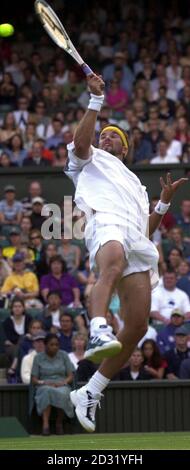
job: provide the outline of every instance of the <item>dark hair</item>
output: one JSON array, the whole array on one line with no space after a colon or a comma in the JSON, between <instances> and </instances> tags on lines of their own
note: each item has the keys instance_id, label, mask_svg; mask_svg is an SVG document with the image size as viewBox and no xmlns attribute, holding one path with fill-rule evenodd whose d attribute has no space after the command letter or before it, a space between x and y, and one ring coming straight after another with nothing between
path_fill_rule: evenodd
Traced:
<instances>
[{"instance_id":1,"label":"dark hair","mask_svg":"<svg viewBox=\"0 0 190 470\"><path fill-rule=\"evenodd\" d=\"M151 344L151 345L153 349L152 357L150 359L146 359L146 357L144 357L144 365L146 365L146 364L156 369L158 369L162 364L162 357L160 353L159 349L155 341L151 339L148 339L143 342L141 349L143 353L143 357L144 355L144 348L148 343Z\"/></svg>"},{"instance_id":2,"label":"dark hair","mask_svg":"<svg viewBox=\"0 0 190 470\"><path fill-rule=\"evenodd\" d=\"M53 333L48 333L45 338L44 340L45 346L47 346L49 342L53 339L56 339L59 343L59 339L57 335Z\"/></svg>"},{"instance_id":3,"label":"dark hair","mask_svg":"<svg viewBox=\"0 0 190 470\"><path fill-rule=\"evenodd\" d=\"M50 268L51 269L53 263L55 262L59 262L62 266L62 272L67 272L67 266L65 260L64 261L60 255L56 255L52 257L51 258L49 262Z\"/></svg>"},{"instance_id":4,"label":"dark hair","mask_svg":"<svg viewBox=\"0 0 190 470\"><path fill-rule=\"evenodd\" d=\"M23 314L24 315L26 314L25 309L25 304L23 300L24 299L22 299L18 297L14 297L11 303L10 314L13 315L13 310L14 304L18 302L21 303L24 309Z\"/></svg>"},{"instance_id":5,"label":"dark hair","mask_svg":"<svg viewBox=\"0 0 190 470\"><path fill-rule=\"evenodd\" d=\"M57 295L61 300L62 298L61 293L57 290L53 290L49 292L48 291L47 298L47 299L52 295Z\"/></svg>"}]
</instances>

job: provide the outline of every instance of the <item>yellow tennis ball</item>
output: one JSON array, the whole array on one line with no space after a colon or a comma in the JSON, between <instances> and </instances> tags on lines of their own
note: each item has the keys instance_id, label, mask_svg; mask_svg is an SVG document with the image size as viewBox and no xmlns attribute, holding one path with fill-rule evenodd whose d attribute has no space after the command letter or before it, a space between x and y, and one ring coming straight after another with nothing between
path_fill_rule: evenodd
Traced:
<instances>
[{"instance_id":1,"label":"yellow tennis ball","mask_svg":"<svg viewBox=\"0 0 190 470\"><path fill-rule=\"evenodd\" d=\"M1 24L0 27L0 36L5 37L11 36L14 32L14 27L10 24Z\"/></svg>"}]
</instances>

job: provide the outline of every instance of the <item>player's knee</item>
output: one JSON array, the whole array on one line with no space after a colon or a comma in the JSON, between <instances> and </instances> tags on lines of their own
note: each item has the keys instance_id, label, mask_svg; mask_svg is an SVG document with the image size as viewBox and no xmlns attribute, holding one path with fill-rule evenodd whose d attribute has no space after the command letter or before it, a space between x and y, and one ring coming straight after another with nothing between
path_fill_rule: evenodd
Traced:
<instances>
[{"instance_id":1,"label":"player's knee","mask_svg":"<svg viewBox=\"0 0 190 470\"><path fill-rule=\"evenodd\" d=\"M105 282L111 285L114 285L121 277L123 270L123 265L120 263L116 263L118 264L113 264L109 266L108 267L108 268L100 273L100 276L104 281Z\"/></svg>"}]
</instances>

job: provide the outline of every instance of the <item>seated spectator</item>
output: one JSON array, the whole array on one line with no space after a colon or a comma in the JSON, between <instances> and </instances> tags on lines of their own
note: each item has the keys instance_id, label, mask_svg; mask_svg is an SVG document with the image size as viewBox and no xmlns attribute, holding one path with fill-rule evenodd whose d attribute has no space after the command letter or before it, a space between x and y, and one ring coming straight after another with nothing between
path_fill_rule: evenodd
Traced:
<instances>
[{"instance_id":1,"label":"seated spectator","mask_svg":"<svg viewBox=\"0 0 190 470\"><path fill-rule=\"evenodd\" d=\"M181 262L183 259L182 253L180 249L178 248L173 248L169 253L167 261L168 268L174 270L177 276L179 266Z\"/></svg>"},{"instance_id":2,"label":"seated spectator","mask_svg":"<svg viewBox=\"0 0 190 470\"><path fill-rule=\"evenodd\" d=\"M30 233L32 226L31 221L29 216L24 215L21 222L20 226L21 230L21 243L27 243L27 245L29 245L30 239Z\"/></svg>"},{"instance_id":3,"label":"seated spectator","mask_svg":"<svg viewBox=\"0 0 190 470\"><path fill-rule=\"evenodd\" d=\"M148 372L143 364L144 358L141 349L137 348L136 348L132 354L129 360L129 365L128 365L120 370L119 376L119 380L148 380L153 378L151 374Z\"/></svg>"},{"instance_id":4,"label":"seated spectator","mask_svg":"<svg viewBox=\"0 0 190 470\"><path fill-rule=\"evenodd\" d=\"M181 310L177 308L173 310L172 310L171 314L170 321L166 326L164 326L159 330L156 342L162 355L164 356L166 352L175 347L175 330L184 324L184 315L181 311Z\"/></svg>"},{"instance_id":5,"label":"seated spectator","mask_svg":"<svg viewBox=\"0 0 190 470\"><path fill-rule=\"evenodd\" d=\"M41 319L36 318L32 318L30 322L28 327L28 331L22 338L19 344L18 353L18 360L19 364L25 355L29 353L33 348L32 338L34 334L35 335L38 334L41 329L42 331L42 323Z\"/></svg>"},{"instance_id":6,"label":"seated spectator","mask_svg":"<svg viewBox=\"0 0 190 470\"><path fill-rule=\"evenodd\" d=\"M62 301L61 295L59 291L50 291L47 296L47 304L44 309L43 314L41 318L43 323L43 326L45 330L50 330L55 333L59 331L61 327L60 322L60 317L62 313L64 313L63 307L61 305L61 299Z\"/></svg>"},{"instance_id":7,"label":"seated spectator","mask_svg":"<svg viewBox=\"0 0 190 470\"><path fill-rule=\"evenodd\" d=\"M19 129L20 128L16 127L16 124L13 113L11 112L9 112L5 114L5 115L2 126L0 129L0 141L3 146L8 145L10 140L14 135L19 133Z\"/></svg>"},{"instance_id":8,"label":"seated spectator","mask_svg":"<svg viewBox=\"0 0 190 470\"><path fill-rule=\"evenodd\" d=\"M43 247L42 238L40 230L34 228L34 229L31 230L30 235L30 244L33 251L34 251L35 263L39 263L43 255Z\"/></svg>"},{"instance_id":9,"label":"seated spectator","mask_svg":"<svg viewBox=\"0 0 190 470\"><path fill-rule=\"evenodd\" d=\"M186 258L190 257L190 241L185 241L183 237L183 233L182 228L175 225L169 232L168 237L162 241L162 247L164 252L164 256L167 260L167 258L171 249L176 248L180 250L182 254L183 257Z\"/></svg>"},{"instance_id":10,"label":"seated spectator","mask_svg":"<svg viewBox=\"0 0 190 470\"><path fill-rule=\"evenodd\" d=\"M4 259L3 254L3 250L1 246L0 247L0 287L2 286L6 278L11 274L12 270L10 266L6 260Z\"/></svg>"},{"instance_id":11,"label":"seated spectator","mask_svg":"<svg viewBox=\"0 0 190 470\"><path fill-rule=\"evenodd\" d=\"M12 302L11 307L10 316L6 318L3 322L3 327L5 334L6 339L5 342L6 352L8 356L12 361L17 355L18 351L19 343L21 339L28 331L29 326L31 319L30 315L26 314L25 310L25 306L23 300L15 297ZM16 367L11 371L15 373ZM17 367L17 360L16 365Z\"/></svg>"},{"instance_id":12,"label":"seated spectator","mask_svg":"<svg viewBox=\"0 0 190 470\"><path fill-rule=\"evenodd\" d=\"M113 117L117 119L120 118L120 119L124 116L124 111L128 102L128 95L126 91L121 88L119 81L115 78L113 78L110 83L106 96L106 101L109 107L111 107L113 111Z\"/></svg>"},{"instance_id":13,"label":"seated spectator","mask_svg":"<svg viewBox=\"0 0 190 470\"><path fill-rule=\"evenodd\" d=\"M184 291L188 296L190 299L190 269L189 262L185 260L182 260L178 268L177 284L176 284L178 288Z\"/></svg>"},{"instance_id":14,"label":"seated spectator","mask_svg":"<svg viewBox=\"0 0 190 470\"><path fill-rule=\"evenodd\" d=\"M33 299L37 297L39 293L39 288L38 281L36 276L33 272L29 271L25 271L25 265L24 258L22 253L16 253L13 257L12 262L13 260L13 272L5 280L1 289L1 293L6 294L10 296L14 296L15 295L24 301L29 299Z\"/></svg>"},{"instance_id":15,"label":"seated spectator","mask_svg":"<svg viewBox=\"0 0 190 470\"><path fill-rule=\"evenodd\" d=\"M64 233L62 233L61 244L58 248L57 252L66 263L68 271L72 276L76 275L78 269L80 264L81 258L81 251L79 247L75 245L72 244L72 240L65 238L64 237Z\"/></svg>"},{"instance_id":16,"label":"seated spectator","mask_svg":"<svg viewBox=\"0 0 190 470\"><path fill-rule=\"evenodd\" d=\"M152 296L152 302L150 315L153 320L153 324L169 324L170 320L171 313L174 308L179 308L184 315L187 320L190 316L190 302L187 294L180 289L175 286L177 281L175 271L167 270L163 276L163 285L159 286L153 291Z\"/></svg>"},{"instance_id":17,"label":"seated spectator","mask_svg":"<svg viewBox=\"0 0 190 470\"><path fill-rule=\"evenodd\" d=\"M186 241L190 242L190 199L183 199L181 205L181 212L178 214L176 214L176 222L178 226L182 229L184 237L184 241Z\"/></svg>"},{"instance_id":18,"label":"seated spectator","mask_svg":"<svg viewBox=\"0 0 190 470\"><path fill-rule=\"evenodd\" d=\"M41 142L38 140L36 140L33 144L28 156L25 159L23 163L23 166L36 166L34 167L43 166L50 166L50 161L45 158L44 159L43 152Z\"/></svg>"},{"instance_id":19,"label":"seated spectator","mask_svg":"<svg viewBox=\"0 0 190 470\"><path fill-rule=\"evenodd\" d=\"M28 195L22 199L22 203L24 215L29 216L31 215L32 211L32 200L36 197L42 197L42 190L41 183L37 181L32 181L29 186Z\"/></svg>"},{"instance_id":20,"label":"seated spectator","mask_svg":"<svg viewBox=\"0 0 190 470\"><path fill-rule=\"evenodd\" d=\"M133 162L136 163L140 163L142 164L147 163L151 160L152 156L152 150L150 142L144 138L143 134L139 127L134 127L132 131L133 145L134 145L133 150Z\"/></svg>"},{"instance_id":21,"label":"seated spectator","mask_svg":"<svg viewBox=\"0 0 190 470\"><path fill-rule=\"evenodd\" d=\"M172 380L179 378L180 371L180 367L183 360L186 359L190 358L190 350L188 347L188 332L185 326L186 325L181 326L175 330L175 347L172 349L166 352L165 357L168 364L168 366L166 370L166 375L167 379Z\"/></svg>"},{"instance_id":22,"label":"seated spectator","mask_svg":"<svg viewBox=\"0 0 190 470\"><path fill-rule=\"evenodd\" d=\"M74 333L72 337L72 350L68 355L76 371L77 367L78 369L78 364L84 357L84 353L86 349L87 341L87 336L83 335L85 334L78 333Z\"/></svg>"},{"instance_id":23,"label":"seated spectator","mask_svg":"<svg viewBox=\"0 0 190 470\"><path fill-rule=\"evenodd\" d=\"M167 365L166 361L163 359L161 355L158 347L155 341L150 339L146 339L141 348L144 358L144 363L143 361L144 368L150 375L152 379L162 379L164 376Z\"/></svg>"},{"instance_id":24,"label":"seated spectator","mask_svg":"<svg viewBox=\"0 0 190 470\"><path fill-rule=\"evenodd\" d=\"M60 328L58 336L59 338L60 348L68 353L72 352L72 339L74 331L74 322L73 318L70 314L65 312L60 315Z\"/></svg>"},{"instance_id":25,"label":"seated spectator","mask_svg":"<svg viewBox=\"0 0 190 470\"><path fill-rule=\"evenodd\" d=\"M32 211L30 217L31 222L32 226L32 229L36 229L40 231L43 223L46 219L46 217L42 215L41 214L42 209L44 204L44 200L40 197L36 197L32 199Z\"/></svg>"},{"instance_id":26,"label":"seated spectator","mask_svg":"<svg viewBox=\"0 0 190 470\"><path fill-rule=\"evenodd\" d=\"M27 156L27 152L24 148L23 144L23 140L20 134L15 134L10 140L10 142L9 147L6 147L6 151L10 157L11 162L14 163L20 167L24 164L23 163Z\"/></svg>"},{"instance_id":27,"label":"seated spectator","mask_svg":"<svg viewBox=\"0 0 190 470\"><path fill-rule=\"evenodd\" d=\"M35 387L34 398L37 409L37 413L41 416L42 414L42 435L50 435L50 416L52 407L55 407L57 411L56 428L56 433L61 435L63 431L62 426L62 422L64 414L70 418L74 416L73 406L70 400L70 393L73 380L73 371L74 369L70 361L66 352L59 350L59 341L56 335L50 334L45 337L45 351L36 355L33 362L32 373L32 383Z\"/></svg>"},{"instance_id":28,"label":"seated spectator","mask_svg":"<svg viewBox=\"0 0 190 470\"><path fill-rule=\"evenodd\" d=\"M161 139L158 145L158 153L155 157L151 159L150 163L153 164L163 164L176 163L180 163L179 158L176 157L171 154L168 154L168 145L166 141L167 140Z\"/></svg>"},{"instance_id":29,"label":"seated spectator","mask_svg":"<svg viewBox=\"0 0 190 470\"><path fill-rule=\"evenodd\" d=\"M45 348L45 346L44 342L46 334L45 334L42 330L37 333L33 334L31 338L32 346L32 350L31 350L22 358L21 367L21 372L20 372L22 383L29 385L31 381L31 374L33 365L34 357L39 353L40 353L44 352Z\"/></svg>"},{"instance_id":30,"label":"seated spectator","mask_svg":"<svg viewBox=\"0 0 190 470\"><path fill-rule=\"evenodd\" d=\"M190 358L186 359L184 359L181 363L179 373L179 378L184 380L189 379L190 379Z\"/></svg>"},{"instance_id":31,"label":"seated spectator","mask_svg":"<svg viewBox=\"0 0 190 470\"><path fill-rule=\"evenodd\" d=\"M9 242L10 246L3 248L3 256L7 259L11 261L16 252L19 252L21 248L21 232L19 227L15 226L11 228L9 232Z\"/></svg>"},{"instance_id":32,"label":"seated spectator","mask_svg":"<svg viewBox=\"0 0 190 470\"><path fill-rule=\"evenodd\" d=\"M42 251L40 259L37 261L36 262L36 270L38 278L40 279L42 275L48 274L48 273L50 269L50 261L52 257L57 255L57 247L53 241L52 242L50 241L47 245L43 247L43 251ZM33 235L30 236L34 237L35 235L35 233L33 230ZM32 239L35 240L34 238Z\"/></svg>"},{"instance_id":33,"label":"seated spectator","mask_svg":"<svg viewBox=\"0 0 190 470\"><path fill-rule=\"evenodd\" d=\"M11 162L11 159L8 153L6 152L2 152L2 154L0 156L0 167L5 168L12 167L16 167L19 165L16 163Z\"/></svg>"},{"instance_id":34,"label":"seated spectator","mask_svg":"<svg viewBox=\"0 0 190 470\"><path fill-rule=\"evenodd\" d=\"M15 198L15 194L16 190L14 186L12 185L7 185L4 189L4 199L0 201L0 224L7 225L5 224L14 225L19 225L21 221L22 217L23 210L21 202L17 201Z\"/></svg>"},{"instance_id":35,"label":"seated spectator","mask_svg":"<svg viewBox=\"0 0 190 470\"><path fill-rule=\"evenodd\" d=\"M41 281L41 293L44 300L46 303L48 293L56 290L60 292L62 300L62 305L65 306L76 307L81 307L80 298L80 291L74 277L67 273L66 264L64 260L58 255L51 258L50 263L50 270L49 274L42 276Z\"/></svg>"},{"instance_id":36,"label":"seated spectator","mask_svg":"<svg viewBox=\"0 0 190 470\"><path fill-rule=\"evenodd\" d=\"M65 144L63 143L62 143L58 145L55 152L55 157L53 161L52 165L56 167L61 167L65 168L66 167L67 159L67 148Z\"/></svg>"}]
</instances>

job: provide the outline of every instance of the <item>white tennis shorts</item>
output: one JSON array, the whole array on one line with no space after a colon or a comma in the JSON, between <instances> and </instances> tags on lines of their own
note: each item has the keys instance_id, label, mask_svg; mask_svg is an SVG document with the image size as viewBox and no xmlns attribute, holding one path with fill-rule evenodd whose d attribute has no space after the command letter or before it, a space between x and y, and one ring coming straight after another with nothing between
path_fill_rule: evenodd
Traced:
<instances>
[{"instance_id":1,"label":"white tennis shorts","mask_svg":"<svg viewBox=\"0 0 190 470\"><path fill-rule=\"evenodd\" d=\"M107 222L105 213L104 224L96 219L98 219L97 214L94 214L87 223L85 230L85 238L86 244L90 257L90 265L91 269L96 269L96 255L99 249L105 244L110 241L116 241L120 242L124 249L126 260L126 266L123 271L122 278L136 272L150 271L151 283L152 287L156 286L159 280L158 269L158 260L159 256L158 251L153 243L145 236L138 233L139 240L133 241L129 235L127 228L118 223L111 224L110 216L108 213Z\"/></svg>"}]
</instances>

